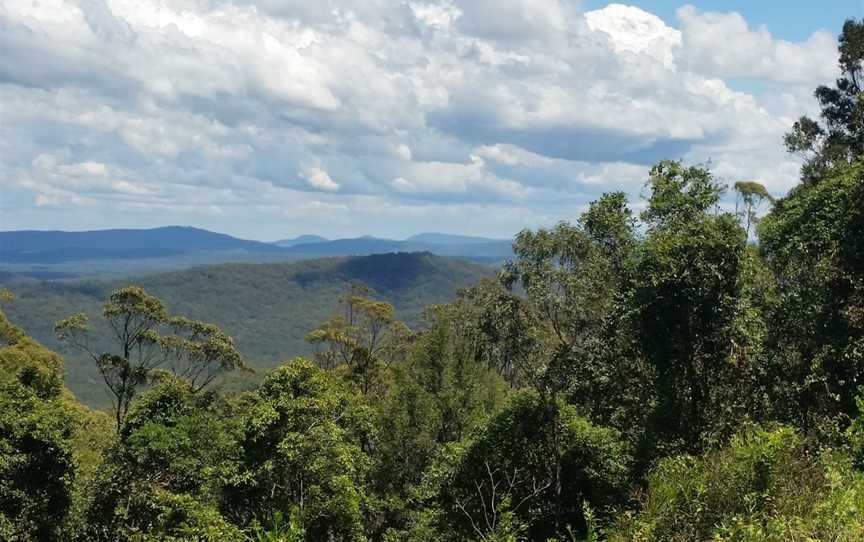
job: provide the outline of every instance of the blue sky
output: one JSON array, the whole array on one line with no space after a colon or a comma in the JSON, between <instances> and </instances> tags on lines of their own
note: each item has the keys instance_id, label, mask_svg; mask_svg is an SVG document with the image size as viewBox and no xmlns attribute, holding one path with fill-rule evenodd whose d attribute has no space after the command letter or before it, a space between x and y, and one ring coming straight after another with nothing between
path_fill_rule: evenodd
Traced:
<instances>
[{"instance_id":1,"label":"blue sky","mask_svg":"<svg viewBox=\"0 0 864 542\"><path fill-rule=\"evenodd\" d=\"M765 25L772 34L781 39L797 41L804 40L816 30L824 29L837 33L847 18L864 18L864 0L827 0L821 1L791 0L705 0L689 3L704 11L738 12L754 27ZM642 0L628 3L654 13L668 24L675 25L677 21L676 11L686 3L673 0ZM607 1L587 0L582 4L586 10L599 9L607 5Z\"/></svg>"},{"instance_id":2,"label":"blue sky","mask_svg":"<svg viewBox=\"0 0 864 542\"><path fill-rule=\"evenodd\" d=\"M588 202L611 190L624 190L638 209L648 168L665 157L710 165L724 183L754 178L779 197L797 182L799 161L782 150L782 135L799 115L816 113L812 90L836 78L836 36L844 19L864 15L860 0L823 2L735 1L606 3L593 0L335 0L331 2L300 0L3 0L0 15L0 229L92 229L187 224L265 241L309 232L333 237L363 235L401 237L428 230L500 237L578 217Z\"/></svg>"}]
</instances>

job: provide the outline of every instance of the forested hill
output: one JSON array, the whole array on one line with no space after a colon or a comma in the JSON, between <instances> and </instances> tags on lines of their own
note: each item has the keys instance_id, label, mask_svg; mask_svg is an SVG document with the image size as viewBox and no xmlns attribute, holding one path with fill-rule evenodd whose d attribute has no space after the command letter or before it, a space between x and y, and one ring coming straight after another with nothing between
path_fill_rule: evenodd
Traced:
<instances>
[{"instance_id":1,"label":"forested hill","mask_svg":"<svg viewBox=\"0 0 864 542\"><path fill-rule=\"evenodd\" d=\"M228 235L190 227L170 226L152 229L118 229L78 232L56 231L0 231L0 285L29 280L115 280L189 268L194 266L230 263L281 263L335 256L362 256L395 252L426 252L442 256L456 257L489 265L497 265L512 257L511 240L493 239L435 233L422 234L403 240L374 238L369 236L331 240L311 234L269 243L240 239Z\"/></svg>"},{"instance_id":2,"label":"forested hill","mask_svg":"<svg viewBox=\"0 0 864 542\"><path fill-rule=\"evenodd\" d=\"M304 339L305 335L338 310L338 299L352 283L361 282L371 289L370 295L394 304L397 317L410 323L416 322L425 305L452 301L458 289L472 285L494 273L492 269L460 260L423 253L392 253L368 256L328 258L289 263L265 264L228 264L200 267L148 276L134 281L150 293L164 300L170 311L219 325L235 339L239 350L253 367L271 367L293 356L310 352L311 348ZM76 312L85 312L97 323L101 305L112 290L127 285L128 281L101 281L21 283L9 285L17 299L4 308L8 316L28 333L47 346L64 354L66 360L67 384L83 402L93 405L103 405L107 398L102 380L92 362L75 352L63 351L54 336L54 322Z\"/></svg>"}]
</instances>

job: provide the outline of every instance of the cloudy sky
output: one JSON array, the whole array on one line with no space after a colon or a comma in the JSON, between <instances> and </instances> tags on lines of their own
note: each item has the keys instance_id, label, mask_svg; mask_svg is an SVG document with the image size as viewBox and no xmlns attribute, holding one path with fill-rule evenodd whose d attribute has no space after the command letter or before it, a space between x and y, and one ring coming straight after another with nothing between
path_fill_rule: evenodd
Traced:
<instances>
[{"instance_id":1,"label":"cloudy sky","mask_svg":"<svg viewBox=\"0 0 864 542\"><path fill-rule=\"evenodd\" d=\"M813 88L836 77L836 35L846 17L864 17L861 0L833 0L827 3L774 1L636 2L628 5L584 0L0 0L0 229L88 229L192 225L265 241L297 234L405 236L426 230L506 237L519 230L573 219L605 190L625 190L638 205L649 166L663 157L708 164L724 182L755 178L779 196L796 183L799 164L782 149L782 135L801 113L814 114Z\"/></svg>"}]
</instances>

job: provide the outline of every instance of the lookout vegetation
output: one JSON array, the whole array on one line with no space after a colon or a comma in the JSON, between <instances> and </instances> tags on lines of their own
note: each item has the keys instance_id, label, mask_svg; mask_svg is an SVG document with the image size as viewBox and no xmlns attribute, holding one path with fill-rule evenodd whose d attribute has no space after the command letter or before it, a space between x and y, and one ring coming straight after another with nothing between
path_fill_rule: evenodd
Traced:
<instances>
[{"instance_id":1,"label":"lookout vegetation","mask_svg":"<svg viewBox=\"0 0 864 542\"><path fill-rule=\"evenodd\" d=\"M0 314L0 539L19 541L497 541L864 541L864 124L864 98L861 92L864 23L848 21L840 36L841 79L816 91L822 117L800 119L785 140L790 151L804 155L801 183L777 201L755 182L736 183L737 213L719 206L725 187L705 168L668 160L655 165L646 181L646 206L636 215L622 193L605 194L573 221L515 236L515 256L494 279L483 280L448 303L428 306L420 323L409 326L397 320L393 308L358 285L345 292L340 311L307 334L316 355L287 360L246 391L233 393L219 386L221 374L246 370L247 363L221 328L172 313L169 304L132 285L107 296L99 323L74 314L55 325L67 351L86 351L114 402L109 413L83 407L63 384L63 361ZM3 292L4 307L17 303Z\"/></svg>"}]
</instances>

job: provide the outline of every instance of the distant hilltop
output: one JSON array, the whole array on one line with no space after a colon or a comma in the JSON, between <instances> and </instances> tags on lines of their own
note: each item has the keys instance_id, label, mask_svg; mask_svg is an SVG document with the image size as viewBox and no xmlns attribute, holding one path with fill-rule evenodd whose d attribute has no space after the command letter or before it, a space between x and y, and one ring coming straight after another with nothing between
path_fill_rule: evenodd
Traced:
<instances>
[{"instance_id":1,"label":"distant hilltop","mask_svg":"<svg viewBox=\"0 0 864 542\"><path fill-rule=\"evenodd\" d=\"M326 256L344 256L404 252L428 252L436 255L456 257L487 264L498 264L512 257L511 240L440 233L422 233L403 240L386 239L369 236L339 239L328 239L322 236L310 234L269 242L242 239L194 227L167 226L150 229L114 229L76 232L62 231L0 231L0 282L9 282L24 278L38 279L136 273L154 270L161 271L188 267L193 265L235 262L260 263L301 260Z\"/></svg>"}]
</instances>

